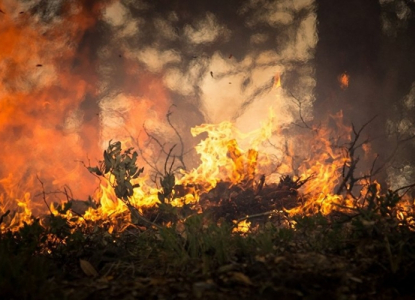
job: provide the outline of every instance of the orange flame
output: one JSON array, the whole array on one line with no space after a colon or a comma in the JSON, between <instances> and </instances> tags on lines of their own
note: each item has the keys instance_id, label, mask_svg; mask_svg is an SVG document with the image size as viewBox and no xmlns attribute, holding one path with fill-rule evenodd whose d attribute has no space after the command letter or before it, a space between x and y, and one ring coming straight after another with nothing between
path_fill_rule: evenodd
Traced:
<instances>
[{"instance_id":1,"label":"orange flame","mask_svg":"<svg viewBox=\"0 0 415 300\"><path fill-rule=\"evenodd\" d=\"M347 89L349 85L349 80L350 76L345 72L343 73L342 74L338 76L338 80L341 88L343 89Z\"/></svg>"},{"instance_id":2,"label":"orange flame","mask_svg":"<svg viewBox=\"0 0 415 300\"><path fill-rule=\"evenodd\" d=\"M61 202L51 194L45 197L44 190L50 190L68 185L76 188L76 195L88 196L95 182L94 178L86 171L83 165L73 162L87 156L99 157L99 149L98 137L108 140L118 133L120 128L111 128L104 130L100 127L107 117L104 100L92 111L80 108L87 102L86 98L97 96L97 75L94 71L96 62L89 60L88 48L81 45L86 31L94 26L102 5L95 4L90 7L83 5L86 1L69 1L62 10L62 17L56 20L59 26L50 27L29 14L19 15L21 7L9 1L1 8L8 12L1 15L0 30L1 47L0 84L0 136L2 142L2 164L0 168L0 216L5 216L5 220L0 226L0 231L22 227L24 223L32 223L32 216L50 209L51 213L58 214L57 205L50 202ZM234 184L252 184L264 168L274 164L278 166L267 174L270 179L267 183L277 183L279 174L293 174L296 179L308 179L301 189L304 199L300 207L290 210L290 214L311 214L319 211L327 215L338 205L345 207L354 205L354 199L335 194L335 190L342 180L342 168L351 162L343 145L351 140L351 128L342 125L342 113L332 116L337 131L330 130L329 126L312 128L307 134L287 138L285 149L277 156L261 152L262 143L272 138L282 141L284 136L274 137L278 133L271 108L269 119L259 129L246 133L239 131L233 123L205 124L191 128L191 135L196 136L206 132L207 137L194 148L200 156L201 165L188 172L183 172L176 180L177 184L193 184L201 187L173 200L171 204L177 206L198 202L201 192L214 188L220 180ZM136 116L145 116L148 122L157 122L160 115L168 109L167 93L159 76L143 72L137 74L138 65L124 59L126 71L129 76L125 83L125 94L118 95L122 101L131 104L126 115L121 117L122 127L129 128L130 145L133 137L138 136L142 124L137 123ZM107 181L102 182L95 198L100 202L97 208L88 208L78 223L91 221L110 220L110 232L117 226L121 228L130 222L130 215L124 202L117 198L112 188L114 178L109 177ZM133 182L140 184L129 201L140 210L159 204L158 194L160 190L149 185L147 177L143 176ZM345 90L349 84L349 76L346 72L338 76L340 87ZM249 231L250 222L246 220L238 224L237 232ZM273 88L281 88L281 75L275 73ZM333 145L333 136L341 138L342 144ZM365 155L370 154L370 144L364 144ZM403 219L407 207L401 206L399 213ZM68 211L66 216L70 221L74 212ZM138 99L130 95L139 93L143 96ZM45 187L37 179L36 174L45 182ZM136 142L142 142L145 138L139 137ZM149 116L149 110L154 111L154 116ZM147 153L152 154L150 149L143 149ZM14 211L6 216L8 210Z\"/></svg>"},{"instance_id":3,"label":"orange flame","mask_svg":"<svg viewBox=\"0 0 415 300\"><path fill-rule=\"evenodd\" d=\"M281 86L281 77L279 73L276 73L274 77L274 83L273 87L276 88L280 88Z\"/></svg>"},{"instance_id":4,"label":"orange flame","mask_svg":"<svg viewBox=\"0 0 415 300\"><path fill-rule=\"evenodd\" d=\"M83 112L79 110L80 104L84 101L87 94L93 95L95 91L94 84L93 63L78 56L79 60L77 67L72 67L78 50L76 46L80 43L85 30L94 26L99 7L95 5L87 9L83 7L81 1L74 1L65 5L62 9L62 17L55 20L60 25L52 27L30 13L18 14L23 8L12 1L5 2L2 8L6 13L1 15L0 30L0 39L2 43L0 50L1 63L0 72L0 97L0 137L2 141L2 164L0 168L0 178L13 178L13 182L2 180L0 189L6 191L1 204L11 209L18 199L25 199L29 206L30 199L41 190L40 183L33 179L36 174L44 180L47 190L53 186L60 187L66 184L76 188L80 195L86 195L94 181L80 164L73 161L84 157L88 153L94 155L98 146L87 141L92 140L87 129L94 128L93 133L98 137L98 123L82 125ZM20 183L18 190L11 191L16 183ZM26 193L32 190L32 196ZM85 180L79 181L82 176Z\"/></svg>"}]
</instances>

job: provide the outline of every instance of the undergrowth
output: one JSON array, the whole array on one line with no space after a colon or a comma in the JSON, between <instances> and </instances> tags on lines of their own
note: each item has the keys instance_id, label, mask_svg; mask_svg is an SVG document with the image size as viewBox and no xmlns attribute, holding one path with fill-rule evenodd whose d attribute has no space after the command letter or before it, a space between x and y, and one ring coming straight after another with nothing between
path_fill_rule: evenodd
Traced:
<instances>
[{"instance_id":1,"label":"undergrowth","mask_svg":"<svg viewBox=\"0 0 415 300\"><path fill-rule=\"evenodd\" d=\"M234 233L232 224L214 221L206 214L193 214L184 219L178 219L169 226L151 227L144 229L132 226L121 232L109 232L103 227L90 225L81 227L71 225L64 215L49 215L42 220L36 219L14 232L10 231L3 232L0 237L0 299L60 299L78 297L110 297L101 291L134 278L158 278L190 282L182 292L189 296L208 298L226 293L230 298L239 296L233 289L237 287L255 298L288 295L295 297L313 297L322 293L322 286L327 286L330 297L346 299L350 297L379 298L380 294L393 297L398 296L415 295L413 280L415 276L415 236L411 215L398 212L399 195L391 192L379 196L375 186L371 186L367 197L368 205L346 214L334 212L330 215L295 216L289 219L290 226L281 226L267 220L247 234ZM162 293L167 282L143 283L142 290ZM75 289L72 282L77 282Z\"/></svg>"},{"instance_id":2,"label":"undergrowth","mask_svg":"<svg viewBox=\"0 0 415 300\"><path fill-rule=\"evenodd\" d=\"M201 214L187 204L179 208L171 205L175 183L172 168L165 165L165 174L160 179L161 191L158 196L160 202L155 208L140 212L128 200L137 185L134 181L144 170L136 166L137 153L130 149L122 152L120 143L110 143L100 166L87 168L97 176L106 178L130 210L132 224L122 230L107 225L106 220L75 222L83 216L65 217L72 204L68 201L45 217L33 219L18 230L6 230L0 233L0 299L135 299L139 298L162 299L276 299L385 299L415 296L415 228L413 210L405 210L399 191L389 191L382 195L377 184L370 185L361 205L354 208L334 210L328 215L321 214L290 216L282 211L278 217L267 213L252 215L261 218L247 233L234 232L237 226L225 217L217 218L210 209ZM7 216L8 212L0 218L1 224Z\"/></svg>"}]
</instances>

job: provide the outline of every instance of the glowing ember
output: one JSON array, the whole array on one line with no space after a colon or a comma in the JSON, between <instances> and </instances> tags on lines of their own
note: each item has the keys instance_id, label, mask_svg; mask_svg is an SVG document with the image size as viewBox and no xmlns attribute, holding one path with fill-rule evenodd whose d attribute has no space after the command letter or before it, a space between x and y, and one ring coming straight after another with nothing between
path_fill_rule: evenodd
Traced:
<instances>
[{"instance_id":1,"label":"glowing ember","mask_svg":"<svg viewBox=\"0 0 415 300\"><path fill-rule=\"evenodd\" d=\"M339 75L338 80L341 88L344 89L348 88L349 84L349 79L350 77L346 72Z\"/></svg>"}]
</instances>

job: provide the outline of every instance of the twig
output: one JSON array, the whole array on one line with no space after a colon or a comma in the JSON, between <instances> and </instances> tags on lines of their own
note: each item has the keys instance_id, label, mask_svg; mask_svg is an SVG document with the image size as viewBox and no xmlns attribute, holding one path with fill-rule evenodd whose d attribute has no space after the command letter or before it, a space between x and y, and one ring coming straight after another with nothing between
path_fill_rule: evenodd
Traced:
<instances>
[{"instance_id":1,"label":"twig","mask_svg":"<svg viewBox=\"0 0 415 300\"><path fill-rule=\"evenodd\" d=\"M355 178L354 175L355 170L360 159L359 157L355 157L355 153L357 149L361 147L365 144L369 142L367 139L361 143L357 144L357 143L360 138L361 134L366 127L378 116L376 115L361 126L361 128L357 131L353 123L352 128L354 137L349 146L347 150L348 155L351 161L344 163L343 168L343 179L341 183L336 192L336 194L340 195L344 189L354 198L355 198L352 193L353 188L356 182L357 182L363 178ZM345 175L346 168L348 168L347 172ZM369 177L370 178L373 174L370 174ZM372 171L373 169L373 163L372 165ZM347 183L349 185L347 188Z\"/></svg>"},{"instance_id":2,"label":"twig","mask_svg":"<svg viewBox=\"0 0 415 300\"><path fill-rule=\"evenodd\" d=\"M51 214L52 216L53 214L53 213L51 209L46 200L46 194L44 189L44 185L43 183L38 176L37 174L36 176L37 180L39 181L42 187L42 193L44 202Z\"/></svg>"},{"instance_id":3,"label":"twig","mask_svg":"<svg viewBox=\"0 0 415 300\"><path fill-rule=\"evenodd\" d=\"M273 210L271 211L267 211L267 212L250 215L248 215L235 221L234 226L233 224L232 228L236 228L240 222L250 219L271 215L276 214L281 214L282 212L283 211Z\"/></svg>"},{"instance_id":4,"label":"twig","mask_svg":"<svg viewBox=\"0 0 415 300\"><path fill-rule=\"evenodd\" d=\"M399 188L393 191L393 193L396 193L402 190L406 189L408 190L403 193L405 194L410 190L415 187L415 183L412 184L408 185L407 185Z\"/></svg>"},{"instance_id":5,"label":"twig","mask_svg":"<svg viewBox=\"0 0 415 300\"><path fill-rule=\"evenodd\" d=\"M169 151L166 158L164 166L164 170L165 174L164 172L165 176L166 174L170 174L175 160L175 156L173 156L172 162L170 166L169 171L167 171L167 164L172 152L176 146L176 144L172 146Z\"/></svg>"},{"instance_id":6,"label":"twig","mask_svg":"<svg viewBox=\"0 0 415 300\"><path fill-rule=\"evenodd\" d=\"M181 148L180 155L177 156L177 157L181 163L184 170L186 170L186 165L185 165L183 156L184 154L184 143L182 138L180 134L173 124L172 123L170 119L170 117L172 113L170 109L171 107L175 107L177 106L173 104L169 109L168 113L166 114L166 118L170 126L175 132L180 142Z\"/></svg>"},{"instance_id":7,"label":"twig","mask_svg":"<svg viewBox=\"0 0 415 300\"><path fill-rule=\"evenodd\" d=\"M313 128L308 125L304 119L303 115L302 114L302 104L301 99L300 101L297 97L296 98L290 90L289 93L291 96L293 98L298 102L296 103L299 109L299 116L301 121L307 129L313 130ZM301 126L295 123L292 124L299 126L300 128Z\"/></svg>"},{"instance_id":8,"label":"twig","mask_svg":"<svg viewBox=\"0 0 415 300\"><path fill-rule=\"evenodd\" d=\"M139 219L153 226L154 226L159 229L162 229L163 227L149 220L140 214L136 208L129 203L125 202L127 206L130 211L131 214L137 219Z\"/></svg>"},{"instance_id":9,"label":"twig","mask_svg":"<svg viewBox=\"0 0 415 300\"><path fill-rule=\"evenodd\" d=\"M139 152L140 152L141 157L148 166L155 171L157 178L157 175L162 175L162 172L159 171L156 165L152 164L147 158L144 153L144 152L141 147L138 138L135 142ZM143 127L144 129L144 125L143 123ZM132 138L131 136L132 140L135 140ZM146 133L147 135L147 132Z\"/></svg>"}]
</instances>

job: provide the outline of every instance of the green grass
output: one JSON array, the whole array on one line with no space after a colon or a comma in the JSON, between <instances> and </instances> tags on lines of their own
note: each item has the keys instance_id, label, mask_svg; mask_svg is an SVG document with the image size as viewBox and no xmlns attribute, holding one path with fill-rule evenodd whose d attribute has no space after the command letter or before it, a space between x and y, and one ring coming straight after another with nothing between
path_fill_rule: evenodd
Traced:
<instances>
[{"instance_id":1,"label":"green grass","mask_svg":"<svg viewBox=\"0 0 415 300\"><path fill-rule=\"evenodd\" d=\"M401 218L396 217L398 199L396 194L390 193L378 197L374 191L368 195L368 205L345 214L336 212L328 216L320 215L287 217L284 227L270 218L257 223L254 231L245 234L233 233L233 224L212 219L209 214L191 214L183 218L175 217L170 227L164 226L143 228L132 226L121 232L108 233L104 226L92 223L86 227L71 227L66 219L60 216L48 216L48 226L41 226L37 220L15 232L3 232L0 237L0 299L108 299L116 297L122 299L146 298L151 299L276 299L385 299L415 296L415 236L411 223L411 215ZM96 278L81 266L80 260L87 262L98 274Z\"/></svg>"}]
</instances>

